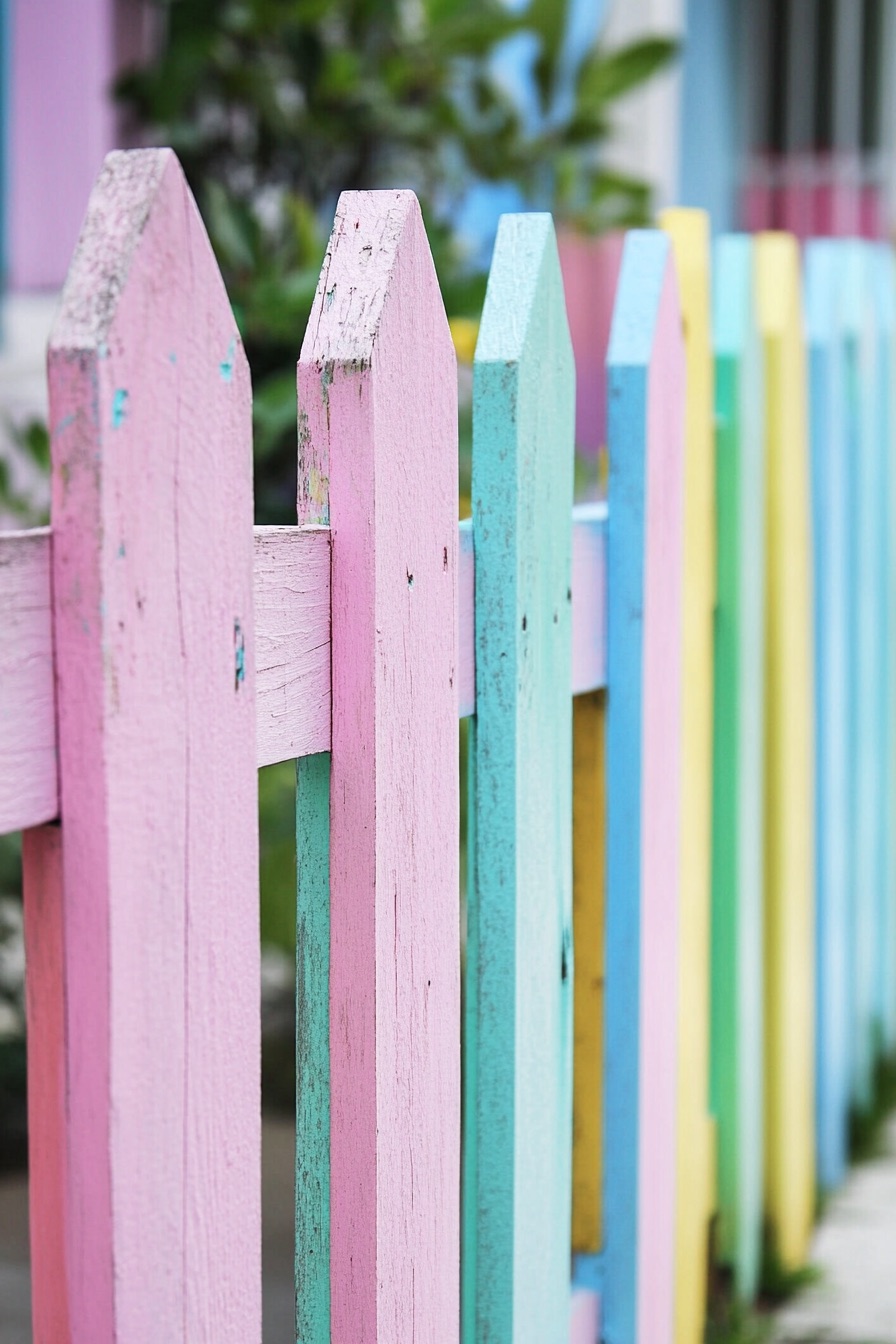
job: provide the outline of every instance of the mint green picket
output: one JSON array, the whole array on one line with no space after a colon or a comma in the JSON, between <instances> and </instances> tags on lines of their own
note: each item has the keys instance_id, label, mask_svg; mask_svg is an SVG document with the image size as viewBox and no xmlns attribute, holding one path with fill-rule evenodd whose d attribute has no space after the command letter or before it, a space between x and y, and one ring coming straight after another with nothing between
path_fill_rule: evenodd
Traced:
<instances>
[{"instance_id":1,"label":"mint green picket","mask_svg":"<svg viewBox=\"0 0 896 1344\"><path fill-rule=\"evenodd\" d=\"M467 942L462 1327L465 1344L488 1340L540 1344L568 1339L570 1294L572 981L571 912L571 521L574 439L574 368L554 233L550 215L504 216L500 223L474 365L474 443L472 497L475 556L476 713L471 726L471 870Z\"/></svg>"},{"instance_id":2,"label":"mint green picket","mask_svg":"<svg viewBox=\"0 0 896 1344\"><path fill-rule=\"evenodd\" d=\"M732 1265L737 1294L749 1301L757 1290L761 1244L763 1157L762 1134L763 934L762 827L764 600L764 454L762 432L762 365L753 302L753 243L747 235L722 236L715 244L713 333L716 379L718 585L715 630L713 769L711 1021L711 1105L717 1121L718 1191L718 1250L722 1262Z\"/></svg>"},{"instance_id":3,"label":"mint green picket","mask_svg":"<svg viewBox=\"0 0 896 1344\"><path fill-rule=\"evenodd\" d=\"M303 757L297 761L296 826L297 892L296 951L296 1073L295 1270L296 1332L297 1344L328 1344L330 1337L330 1165L329 955L330 951L329 892L330 874L330 833L329 816L330 752Z\"/></svg>"}]
</instances>

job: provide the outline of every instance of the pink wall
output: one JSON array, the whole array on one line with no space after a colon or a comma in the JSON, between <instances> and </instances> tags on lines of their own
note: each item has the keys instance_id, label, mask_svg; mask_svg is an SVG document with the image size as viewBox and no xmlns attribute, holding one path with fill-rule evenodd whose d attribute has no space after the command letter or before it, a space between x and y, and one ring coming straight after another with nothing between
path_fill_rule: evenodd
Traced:
<instances>
[{"instance_id":1,"label":"pink wall","mask_svg":"<svg viewBox=\"0 0 896 1344\"><path fill-rule=\"evenodd\" d=\"M140 49L147 27L144 0L11 0L11 34L8 211L7 232L10 288L17 290L59 288L66 274L91 189L106 152L120 142L118 115L108 93L121 58Z\"/></svg>"}]
</instances>

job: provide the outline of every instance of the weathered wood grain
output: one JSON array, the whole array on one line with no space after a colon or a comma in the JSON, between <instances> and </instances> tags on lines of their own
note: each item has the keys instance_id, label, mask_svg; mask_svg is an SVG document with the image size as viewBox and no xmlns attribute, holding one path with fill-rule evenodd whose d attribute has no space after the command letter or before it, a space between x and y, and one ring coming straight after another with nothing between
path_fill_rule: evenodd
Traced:
<instances>
[{"instance_id":1,"label":"weathered wood grain","mask_svg":"<svg viewBox=\"0 0 896 1344\"><path fill-rule=\"evenodd\" d=\"M848 505L854 461L846 450L848 349L843 317L847 246L841 239L809 241L805 256L806 321L809 368L809 428L813 524L816 775L815 819L816 895L815 959L816 963L815 1122L819 1183L826 1192L839 1186L845 1175L848 1158L848 1117L850 1094L849 1040L852 927L850 741L851 622L850 523Z\"/></svg>"},{"instance_id":2,"label":"weathered wood grain","mask_svg":"<svg viewBox=\"0 0 896 1344\"><path fill-rule=\"evenodd\" d=\"M259 767L330 749L330 532L326 527L312 526L254 528L254 596L256 616L257 742ZM0 712L5 731L0 744L0 834L40 825L58 816L58 800L49 569L52 540L50 529L0 535L0 608L8 636L0 650ZM586 503L573 509L573 629L571 686L574 696L602 687L606 679L606 505ZM474 550L470 520L459 525L458 620L459 715L473 714L475 693L475 656L473 630Z\"/></svg>"},{"instance_id":3,"label":"weathered wood grain","mask_svg":"<svg viewBox=\"0 0 896 1344\"><path fill-rule=\"evenodd\" d=\"M796 240L786 234L761 234L756 237L755 268L758 320L764 361L766 482L766 646L765 861L765 1205L778 1255L785 1270L805 1263L814 1209L815 1150L814 1135L814 749L809 472L805 344L803 340L799 254Z\"/></svg>"},{"instance_id":4,"label":"weathered wood grain","mask_svg":"<svg viewBox=\"0 0 896 1344\"><path fill-rule=\"evenodd\" d=\"M715 244L713 323L717 465L717 603L715 615L714 680L711 995L711 1104L717 1123L718 1259L733 1269L735 1291L746 1302L756 1297L760 1265L763 1194L763 941L762 830L765 511L762 366L754 310L753 245L748 235L725 235Z\"/></svg>"},{"instance_id":5,"label":"weathered wood grain","mask_svg":"<svg viewBox=\"0 0 896 1344\"><path fill-rule=\"evenodd\" d=\"M330 1111L329 982L330 920L329 916L330 838L329 810L330 758L328 751L300 758L297 762L296 817L297 908L296 941L296 1085L295 1270L296 1340L301 1344L330 1344Z\"/></svg>"},{"instance_id":6,"label":"weathered wood grain","mask_svg":"<svg viewBox=\"0 0 896 1344\"><path fill-rule=\"evenodd\" d=\"M553 226L549 215L504 215L499 227L474 362L472 507L476 552L476 712L471 731L471 878L468 902L465 1007L464 1128L463 1341L512 1340L522 1343L568 1340L572 1085L571 740L571 529L574 447L574 368Z\"/></svg>"},{"instance_id":7,"label":"weathered wood grain","mask_svg":"<svg viewBox=\"0 0 896 1344\"><path fill-rule=\"evenodd\" d=\"M257 527L254 536L254 592L257 638L257 738L259 767L328 750L330 745L330 533L325 527Z\"/></svg>"},{"instance_id":8,"label":"weathered wood grain","mask_svg":"<svg viewBox=\"0 0 896 1344\"><path fill-rule=\"evenodd\" d=\"M330 1305L332 1337L367 1344L397 1340L435 1344L458 1335L460 1097L458 911L457 425L455 357L419 208L410 192L346 193L341 198L299 364L299 521L331 527L332 695L329 1000L330 1096Z\"/></svg>"},{"instance_id":9,"label":"weathered wood grain","mask_svg":"<svg viewBox=\"0 0 896 1344\"><path fill-rule=\"evenodd\" d=\"M614 1160L604 1163L603 1226L612 1229L602 1256L602 1330L607 1344L669 1344L674 1330L674 1287L677 934L679 895L681 609L684 454L684 354L671 245L662 233L635 231L627 235L608 355L610 484L608 530L608 751L606 1027L604 1144Z\"/></svg>"},{"instance_id":10,"label":"weathered wood grain","mask_svg":"<svg viewBox=\"0 0 896 1344\"><path fill-rule=\"evenodd\" d=\"M258 863L252 543L251 393L247 365L210 245L179 166L170 150L110 154L99 176L50 340L49 363L53 541L52 560L65 925L66 1083L69 1154L66 1249L71 1340L259 1341L261 1332Z\"/></svg>"},{"instance_id":11,"label":"weathered wood grain","mask_svg":"<svg viewBox=\"0 0 896 1344\"><path fill-rule=\"evenodd\" d=\"M675 1337L678 1344L701 1344L704 1328L710 1216L715 1202L714 1140L709 1116L710 930L713 668L713 613L716 585L715 447L713 429L714 399L710 325L710 252L708 215L700 210L673 209L662 212L659 223L671 238L678 280L686 357L684 548L683 589L681 896L679 909L677 1167L675 1275Z\"/></svg>"},{"instance_id":12,"label":"weathered wood grain","mask_svg":"<svg viewBox=\"0 0 896 1344\"><path fill-rule=\"evenodd\" d=\"M61 827L45 826L26 831L23 842L23 893L26 958L26 1001L28 1056L28 1117L30 1236L33 1337L37 1344L70 1344L72 1337L69 1318L66 1240L68 1184L68 1150L66 1088L66 1055L62 851Z\"/></svg>"},{"instance_id":13,"label":"weathered wood grain","mask_svg":"<svg viewBox=\"0 0 896 1344\"><path fill-rule=\"evenodd\" d=\"M42 824L57 816L58 804L52 625L50 611L50 529L40 529L0 537L0 620L4 634L0 649L0 834Z\"/></svg>"}]
</instances>

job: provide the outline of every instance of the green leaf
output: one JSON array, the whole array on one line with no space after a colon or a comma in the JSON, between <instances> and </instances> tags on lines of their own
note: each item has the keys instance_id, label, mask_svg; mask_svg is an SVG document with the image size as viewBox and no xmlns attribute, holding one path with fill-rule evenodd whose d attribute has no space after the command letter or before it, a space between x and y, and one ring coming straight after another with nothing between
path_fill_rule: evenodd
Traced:
<instances>
[{"instance_id":1,"label":"green leaf","mask_svg":"<svg viewBox=\"0 0 896 1344\"><path fill-rule=\"evenodd\" d=\"M678 43L671 38L652 37L637 41L607 54L597 51L582 64L577 83L577 100L580 106L599 107L629 92L669 65L678 53Z\"/></svg>"}]
</instances>

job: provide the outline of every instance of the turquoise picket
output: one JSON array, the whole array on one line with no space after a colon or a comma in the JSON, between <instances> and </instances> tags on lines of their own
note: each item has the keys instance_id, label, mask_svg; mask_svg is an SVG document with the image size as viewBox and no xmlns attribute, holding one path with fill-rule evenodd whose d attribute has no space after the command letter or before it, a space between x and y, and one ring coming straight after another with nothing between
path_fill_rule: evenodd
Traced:
<instances>
[{"instance_id":1,"label":"turquoise picket","mask_svg":"<svg viewBox=\"0 0 896 1344\"><path fill-rule=\"evenodd\" d=\"M474 363L472 504L475 545L476 712L471 725L471 850L466 971L463 1196L462 1337L469 1344L489 1339L544 1344L565 1340L569 1330L572 1100L571 789L571 522L574 446L574 368L553 226L549 215L508 216L500 221Z\"/></svg>"},{"instance_id":2,"label":"turquoise picket","mask_svg":"<svg viewBox=\"0 0 896 1344\"><path fill-rule=\"evenodd\" d=\"M850 581L847 502L852 465L843 449L846 426L845 384L847 352L841 313L847 273L847 245L838 240L821 240L808 243L805 256L805 292L809 371L810 455L813 538L815 641L816 789L816 1128L818 1179L823 1191L837 1187L845 1175L847 1159L849 1088L849 1048L847 1036L849 1006L851 918L850 853L849 719L843 708L849 703Z\"/></svg>"},{"instance_id":3,"label":"turquoise picket","mask_svg":"<svg viewBox=\"0 0 896 1344\"><path fill-rule=\"evenodd\" d=\"M299 1344L330 1344L330 1108L329 985L330 928L329 916L330 838L329 812L330 754L324 751L297 760L296 807L297 916L296 925L296 1144L295 1167L295 1267L296 1339Z\"/></svg>"}]
</instances>

